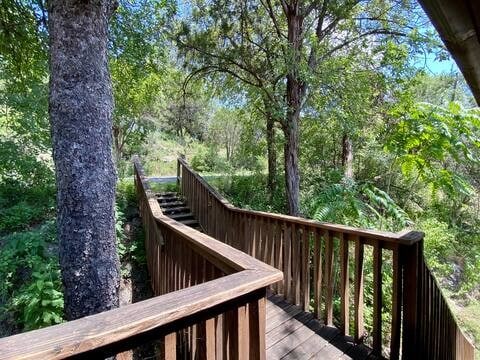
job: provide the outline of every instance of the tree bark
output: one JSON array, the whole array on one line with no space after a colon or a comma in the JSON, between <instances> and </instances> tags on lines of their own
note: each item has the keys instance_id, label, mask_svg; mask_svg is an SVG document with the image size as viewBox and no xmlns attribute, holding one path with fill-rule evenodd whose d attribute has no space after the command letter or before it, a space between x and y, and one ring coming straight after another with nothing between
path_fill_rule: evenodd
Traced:
<instances>
[{"instance_id":1,"label":"tree bark","mask_svg":"<svg viewBox=\"0 0 480 360\"><path fill-rule=\"evenodd\" d=\"M53 151L56 170L57 194L57 223L60 246L60 262L65 295L65 311L67 319L71 320L110 309L118 306L119 264L116 251L114 211L116 174L112 157L112 116L113 102L111 84L107 64L107 34L108 20L116 4L109 0L50 0L49 5L50 62L50 85L49 108L53 142Z\"/></svg>"},{"instance_id":2,"label":"tree bark","mask_svg":"<svg viewBox=\"0 0 480 360\"><path fill-rule=\"evenodd\" d=\"M291 4L288 8L287 18L288 24L288 39L292 54L292 62L287 77L287 82L286 97L288 106L286 123L284 127L285 141L285 170L286 192L288 211L290 215L296 216L300 215L299 204L299 185L300 181L298 157L299 122L302 103L305 88L300 76L299 66L301 59L303 17L299 12L299 7Z\"/></svg>"},{"instance_id":3,"label":"tree bark","mask_svg":"<svg viewBox=\"0 0 480 360\"><path fill-rule=\"evenodd\" d=\"M354 176L353 167L353 144L351 138L346 134L344 134L342 138L342 164L344 172L344 178L348 179L353 180Z\"/></svg>"},{"instance_id":4,"label":"tree bark","mask_svg":"<svg viewBox=\"0 0 480 360\"><path fill-rule=\"evenodd\" d=\"M298 122L291 122L288 126L284 128L285 144L284 143L285 166L285 180L288 211L289 215L296 216L300 216L299 203L299 184L300 180L298 158Z\"/></svg>"}]
</instances>

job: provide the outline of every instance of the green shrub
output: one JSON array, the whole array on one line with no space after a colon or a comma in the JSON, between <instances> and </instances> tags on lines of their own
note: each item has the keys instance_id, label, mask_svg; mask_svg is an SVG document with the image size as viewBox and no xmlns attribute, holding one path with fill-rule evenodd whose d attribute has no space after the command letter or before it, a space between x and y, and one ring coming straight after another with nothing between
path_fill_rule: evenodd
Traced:
<instances>
[{"instance_id":1,"label":"green shrub","mask_svg":"<svg viewBox=\"0 0 480 360\"><path fill-rule=\"evenodd\" d=\"M440 221L435 218L427 218L417 223L418 228L425 233L424 248L425 256L430 267L441 276L445 277L453 273L451 257L454 255L457 241L455 231L449 228L448 224Z\"/></svg>"},{"instance_id":2,"label":"green shrub","mask_svg":"<svg viewBox=\"0 0 480 360\"><path fill-rule=\"evenodd\" d=\"M194 170L200 172L223 172L229 170L230 167L226 160L219 155L217 150L213 147L199 146L196 153L193 156L191 160L191 165Z\"/></svg>"},{"instance_id":3,"label":"green shrub","mask_svg":"<svg viewBox=\"0 0 480 360\"><path fill-rule=\"evenodd\" d=\"M278 186L271 199L268 194L267 187L267 175L260 173L256 173L251 175L235 175L216 178L208 181L213 185L230 201L237 206L249 209L281 213L285 213L286 209L285 205L286 203L284 193L282 187ZM283 177L277 177L277 184L283 184Z\"/></svg>"},{"instance_id":4,"label":"green shrub","mask_svg":"<svg viewBox=\"0 0 480 360\"><path fill-rule=\"evenodd\" d=\"M146 257L144 245L144 238L142 228L135 226L132 220L138 216L138 212L134 184L131 179L121 179L117 185L117 192L115 212L117 243L117 253L122 263L125 261L134 261L138 264L146 264ZM123 277L128 276L128 270L122 267L121 272ZM131 231L127 234L125 227L128 222Z\"/></svg>"},{"instance_id":5,"label":"green shrub","mask_svg":"<svg viewBox=\"0 0 480 360\"><path fill-rule=\"evenodd\" d=\"M308 205L310 216L319 221L331 222L364 228L371 228L381 230L385 230L398 231L408 226L412 223L409 217L403 209L384 191L369 183L357 183L353 181L342 181L342 182L331 184L327 186L321 191L308 197L310 204Z\"/></svg>"},{"instance_id":6,"label":"green shrub","mask_svg":"<svg viewBox=\"0 0 480 360\"><path fill-rule=\"evenodd\" d=\"M24 201L23 201L8 208L0 210L0 233L11 232L18 230L22 230L26 228L30 224L35 221L39 220L43 217L45 209L40 205L31 205Z\"/></svg>"},{"instance_id":7,"label":"green shrub","mask_svg":"<svg viewBox=\"0 0 480 360\"><path fill-rule=\"evenodd\" d=\"M57 324L63 321L62 317L64 304L60 277L60 272L56 261L53 259L49 262L36 264L30 282L20 288L11 301L10 309L18 315L19 322L24 326L25 330L30 330Z\"/></svg>"},{"instance_id":8,"label":"green shrub","mask_svg":"<svg viewBox=\"0 0 480 360\"><path fill-rule=\"evenodd\" d=\"M63 313L63 299L58 260L56 240L56 227L55 222L49 221L34 230L11 234L0 239L4 245L0 254L0 295L0 299L5 310L13 312L19 324L27 330L39 328L61 322Z\"/></svg>"}]
</instances>

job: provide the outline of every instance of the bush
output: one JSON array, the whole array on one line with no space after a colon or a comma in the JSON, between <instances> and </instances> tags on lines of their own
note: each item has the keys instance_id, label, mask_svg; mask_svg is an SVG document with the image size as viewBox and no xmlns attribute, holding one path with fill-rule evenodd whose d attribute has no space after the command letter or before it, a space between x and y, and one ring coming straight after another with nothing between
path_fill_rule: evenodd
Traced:
<instances>
[{"instance_id":1,"label":"bush","mask_svg":"<svg viewBox=\"0 0 480 360\"><path fill-rule=\"evenodd\" d=\"M444 277L448 276L454 271L451 257L454 255L456 244L456 235L454 230L450 229L447 223L442 222L434 218L427 218L418 222L417 225L425 234L424 247L425 256L430 267L441 276Z\"/></svg>"},{"instance_id":2,"label":"bush","mask_svg":"<svg viewBox=\"0 0 480 360\"><path fill-rule=\"evenodd\" d=\"M209 147L201 146L193 156L191 160L191 165L194 170L200 172L223 172L228 171L230 167L226 160L219 155L217 150L213 147Z\"/></svg>"},{"instance_id":3,"label":"bush","mask_svg":"<svg viewBox=\"0 0 480 360\"><path fill-rule=\"evenodd\" d=\"M0 277L2 281L0 285L0 299L4 309L13 312L19 324L27 330L34 329L62 322L63 308L63 300L56 241L55 222L50 221L33 230L9 235L0 239L4 245L0 254Z\"/></svg>"},{"instance_id":4,"label":"bush","mask_svg":"<svg viewBox=\"0 0 480 360\"><path fill-rule=\"evenodd\" d=\"M308 207L312 218L321 221L343 224L363 228L371 228L381 230L397 231L411 225L411 220L407 214L387 193L380 189L369 183L357 183L353 181L343 181L325 186L323 190L308 197L309 201Z\"/></svg>"},{"instance_id":5,"label":"bush","mask_svg":"<svg viewBox=\"0 0 480 360\"><path fill-rule=\"evenodd\" d=\"M273 195L272 199L269 198L267 188L267 176L261 173L257 173L252 175L236 175L219 178L209 181L230 201L237 206L249 209L281 213L285 213L286 209L285 205L286 203L284 193L282 187L278 186L276 191ZM277 184L283 183L283 177L277 177Z\"/></svg>"},{"instance_id":6,"label":"bush","mask_svg":"<svg viewBox=\"0 0 480 360\"><path fill-rule=\"evenodd\" d=\"M31 281L20 288L11 301L11 310L18 314L19 323L24 326L25 330L30 330L57 324L62 322L63 309L64 305L63 296L61 289L60 271L56 259L51 259L49 262L36 264L35 270L32 274Z\"/></svg>"},{"instance_id":7,"label":"bush","mask_svg":"<svg viewBox=\"0 0 480 360\"><path fill-rule=\"evenodd\" d=\"M31 205L24 201L5 209L0 209L0 233L11 232L18 230L24 230L26 226L30 225L32 222L40 220L42 218L45 209L41 206L35 205Z\"/></svg>"}]
</instances>

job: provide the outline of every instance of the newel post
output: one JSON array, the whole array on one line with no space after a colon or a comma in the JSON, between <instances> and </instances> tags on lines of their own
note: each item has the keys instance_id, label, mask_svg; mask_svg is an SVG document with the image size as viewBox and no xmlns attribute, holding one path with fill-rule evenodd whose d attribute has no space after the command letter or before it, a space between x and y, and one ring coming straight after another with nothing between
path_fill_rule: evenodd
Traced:
<instances>
[{"instance_id":1,"label":"newel post","mask_svg":"<svg viewBox=\"0 0 480 360\"><path fill-rule=\"evenodd\" d=\"M421 342L419 330L420 328L420 305L422 300L420 296L422 287L422 277L421 271L423 263L423 240L424 234L420 232L411 232L405 235L411 239L411 244L402 244L400 247L401 262L403 275L403 306L402 353L402 360L418 359L421 351Z\"/></svg>"}]
</instances>

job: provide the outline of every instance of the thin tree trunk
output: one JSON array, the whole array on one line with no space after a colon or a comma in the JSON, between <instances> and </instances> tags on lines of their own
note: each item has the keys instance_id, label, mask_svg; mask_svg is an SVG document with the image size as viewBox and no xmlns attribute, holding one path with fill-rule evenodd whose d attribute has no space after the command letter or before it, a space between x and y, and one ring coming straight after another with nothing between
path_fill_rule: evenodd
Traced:
<instances>
[{"instance_id":1,"label":"thin tree trunk","mask_svg":"<svg viewBox=\"0 0 480 360\"><path fill-rule=\"evenodd\" d=\"M347 179L353 180L354 175L353 168L353 144L351 138L346 134L344 134L342 138L342 164L344 171L344 177Z\"/></svg>"},{"instance_id":2,"label":"thin tree trunk","mask_svg":"<svg viewBox=\"0 0 480 360\"><path fill-rule=\"evenodd\" d=\"M267 187L269 194L270 201L272 201L275 193L277 185L276 181L277 165L277 159L275 143L275 122L272 114L267 110L266 136L267 142L268 169Z\"/></svg>"},{"instance_id":3,"label":"thin tree trunk","mask_svg":"<svg viewBox=\"0 0 480 360\"><path fill-rule=\"evenodd\" d=\"M116 5L110 0L83 1L67 0L50 0L49 5L50 60L50 89L49 104L57 187L57 223L60 246L60 262L65 293L65 313L69 320L104 311L118 306L119 264L116 251L114 209L116 176L112 154L112 113L113 103L111 85L107 64L107 32L108 20Z\"/></svg>"}]
</instances>

